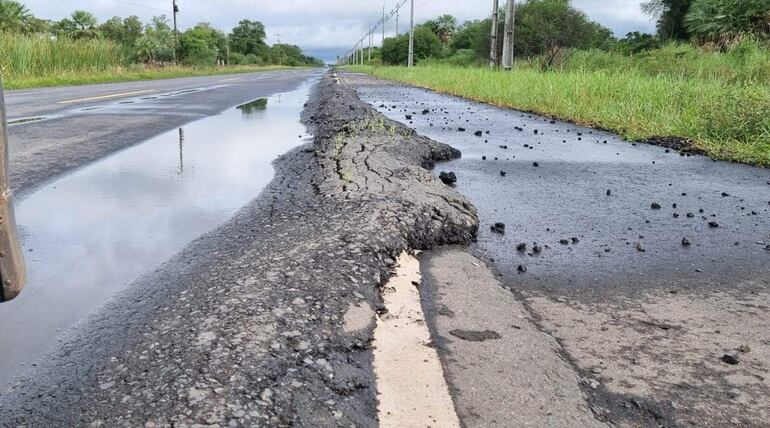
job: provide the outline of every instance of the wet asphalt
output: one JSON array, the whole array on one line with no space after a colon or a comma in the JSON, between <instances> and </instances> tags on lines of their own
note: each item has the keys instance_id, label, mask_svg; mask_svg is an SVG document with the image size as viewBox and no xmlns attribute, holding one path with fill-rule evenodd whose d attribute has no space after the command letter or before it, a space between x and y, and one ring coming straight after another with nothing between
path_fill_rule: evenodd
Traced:
<instances>
[{"instance_id":1,"label":"wet asphalt","mask_svg":"<svg viewBox=\"0 0 770 428\"><path fill-rule=\"evenodd\" d=\"M478 209L481 226L475 249L490 258L508 286L521 291L601 297L607 293L634 293L656 288L699 291L737 287L764 288L770 284L770 178L770 170L732 163L713 161L703 156L690 156L651 144L626 142L616 135L527 113L485 105L421 89L377 81L356 88L360 96L390 118L408 125L420 134L462 150L462 159L436 165L435 174L452 171L457 175L456 189L468 197ZM505 224L505 230L492 231L496 222Z\"/></svg>"},{"instance_id":2,"label":"wet asphalt","mask_svg":"<svg viewBox=\"0 0 770 428\"><path fill-rule=\"evenodd\" d=\"M299 69L230 75L91 85L6 91L9 141L10 182L15 192L21 195L27 194L60 175L115 152L191 122L220 113L229 108L264 97L296 89L308 78L323 73L318 69Z\"/></svg>"}]
</instances>

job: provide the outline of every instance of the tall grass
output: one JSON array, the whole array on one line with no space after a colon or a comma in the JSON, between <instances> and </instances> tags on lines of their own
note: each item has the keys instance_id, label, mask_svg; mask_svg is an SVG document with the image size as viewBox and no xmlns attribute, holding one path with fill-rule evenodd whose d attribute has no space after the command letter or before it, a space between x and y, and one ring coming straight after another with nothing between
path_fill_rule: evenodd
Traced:
<instances>
[{"instance_id":1,"label":"tall grass","mask_svg":"<svg viewBox=\"0 0 770 428\"><path fill-rule=\"evenodd\" d=\"M397 80L482 102L538 113L616 132L630 140L642 140L654 137L684 137L714 158L770 166L770 85L734 83L713 78L685 78L670 72L657 74L644 71L643 67L623 66L625 59L611 58L615 66L575 66L567 71L544 72L520 65L514 72L509 73L480 68L460 68L444 66L419 67L411 69L400 67L361 67L357 69L387 79Z\"/></svg>"},{"instance_id":2,"label":"tall grass","mask_svg":"<svg viewBox=\"0 0 770 428\"><path fill-rule=\"evenodd\" d=\"M128 65L127 57L120 46L112 42L98 39L92 40L74 40L63 38L54 39L44 36L0 33L0 70L5 80L26 79L38 77L54 76L69 73L94 73L117 69Z\"/></svg>"},{"instance_id":3,"label":"tall grass","mask_svg":"<svg viewBox=\"0 0 770 428\"><path fill-rule=\"evenodd\" d=\"M562 71L601 71L611 73L625 73L632 71L650 77L665 76L692 79L713 80L725 83L760 84L770 84L770 48L752 39L745 39L727 52L702 50L690 44L671 44L659 49L628 56L598 50L574 52L561 66ZM528 64L524 63L519 64L527 68Z\"/></svg>"}]
</instances>

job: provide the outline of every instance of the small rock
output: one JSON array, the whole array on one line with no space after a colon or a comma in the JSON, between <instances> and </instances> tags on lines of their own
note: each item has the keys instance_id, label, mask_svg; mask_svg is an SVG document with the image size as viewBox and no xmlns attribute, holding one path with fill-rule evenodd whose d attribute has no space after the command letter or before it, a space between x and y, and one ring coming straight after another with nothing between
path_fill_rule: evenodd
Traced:
<instances>
[{"instance_id":1,"label":"small rock","mask_svg":"<svg viewBox=\"0 0 770 428\"><path fill-rule=\"evenodd\" d=\"M730 352L724 354L721 359L724 363L732 365L736 365L739 364L740 360L739 356L737 352Z\"/></svg>"},{"instance_id":2,"label":"small rock","mask_svg":"<svg viewBox=\"0 0 770 428\"><path fill-rule=\"evenodd\" d=\"M636 250L640 252L646 252L646 250L645 250L640 242L637 242L635 245Z\"/></svg>"},{"instance_id":3,"label":"small rock","mask_svg":"<svg viewBox=\"0 0 770 428\"><path fill-rule=\"evenodd\" d=\"M504 171L500 171L500 176L502 177L504 177L508 174Z\"/></svg>"},{"instance_id":4,"label":"small rock","mask_svg":"<svg viewBox=\"0 0 770 428\"><path fill-rule=\"evenodd\" d=\"M516 246L516 250L520 252L522 252L526 251L527 247L527 244L525 243L520 243Z\"/></svg>"},{"instance_id":5,"label":"small rock","mask_svg":"<svg viewBox=\"0 0 770 428\"><path fill-rule=\"evenodd\" d=\"M683 245L681 246L690 246L691 244L691 242L686 238L682 238L681 244Z\"/></svg>"},{"instance_id":6,"label":"small rock","mask_svg":"<svg viewBox=\"0 0 770 428\"><path fill-rule=\"evenodd\" d=\"M520 265L517 267L517 271L520 273L526 273L527 271L527 266L525 265Z\"/></svg>"},{"instance_id":7,"label":"small rock","mask_svg":"<svg viewBox=\"0 0 770 428\"><path fill-rule=\"evenodd\" d=\"M534 167L538 167L540 166L538 162L534 162L533 165Z\"/></svg>"},{"instance_id":8,"label":"small rock","mask_svg":"<svg viewBox=\"0 0 770 428\"><path fill-rule=\"evenodd\" d=\"M565 245L569 245L570 241L567 239L562 239L558 242L560 242L560 244Z\"/></svg>"},{"instance_id":9,"label":"small rock","mask_svg":"<svg viewBox=\"0 0 770 428\"><path fill-rule=\"evenodd\" d=\"M611 196L612 192L609 188L606 192L607 197L608 196Z\"/></svg>"},{"instance_id":10,"label":"small rock","mask_svg":"<svg viewBox=\"0 0 770 428\"><path fill-rule=\"evenodd\" d=\"M482 137L483 136L483 132L479 130L480 131L476 131L475 130L474 135L478 137Z\"/></svg>"},{"instance_id":11,"label":"small rock","mask_svg":"<svg viewBox=\"0 0 770 428\"><path fill-rule=\"evenodd\" d=\"M657 210L661 209L661 205L659 203L653 202L651 205L651 209Z\"/></svg>"},{"instance_id":12,"label":"small rock","mask_svg":"<svg viewBox=\"0 0 770 428\"><path fill-rule=\"evenodd\" d=\"M408 120L412 120L412 115L407 115L404 117Z\"/></svg>"},{"instance_id":13,"label":"small rock","mask_svg":"<svg viewBox=\"0 0 770 428\"><path fill-rule=\"evenodd\" d=\"M465 128L461 127L459 127L458 130L460 132L465 132L466 130Z\"/></svg>"},{"instance_id":14,"label":"small rock","mask_svg":"<svg viewBox=\"0 0 770 428\"><path fill-rule=\"evenodd\" d=\"M501 234L505 234L505 229L506 227L504 223L498 222L491 226L490 228L493 233Z\"/></svg>"},{"instance_id":15,"label":"small rock","mask_svg":"<svg viewBox=\"0 0 770 428\"><path fill-rule=\"evenodd\" d=\"M708 226L711 228L718 228L719 226L718 222L712 221L708 223Z\"/></svg>"},{"instance_id":16,"label":"small rock","mask_svg":"<svg viewBox=\"0 0 770 428\"><path fill-rule=\"evenodd\" d=\"M455 184L457 180L457 175L453 172L441 172L439 176L439 178L444 184L449 185Z\"/></svg>"}]
</instances>

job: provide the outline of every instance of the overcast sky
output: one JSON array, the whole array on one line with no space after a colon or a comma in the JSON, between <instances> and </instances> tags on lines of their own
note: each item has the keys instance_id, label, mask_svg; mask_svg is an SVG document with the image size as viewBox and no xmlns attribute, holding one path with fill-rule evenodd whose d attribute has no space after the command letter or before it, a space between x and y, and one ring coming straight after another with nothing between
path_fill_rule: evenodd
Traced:
<instances>
[{"instance_id":1,"label":"overcast sky","mask_svg":"<svg viewBox=\"0 0 770 428\"><path fill-rule=\"evenodd\" d=\"M270 43L276 42L280 33L281 41L299 45L309 53L330 60L342 53L359 39L370 20L380 19L383 0L177 0L180 8L180 25L183 29L199 22L208 22L221 30L229 30L241 19L260 20L266 25ZM153 16L164 13L170 16L171 0L68 0L64 1L38 0L22 0L36 17L58 20L68 15L74 10L81 9L91 11L102 21L113 16L138 15L144 22ZM639 6L642 0L573 0L573 4L584 11L593 19L612 29L619 37L635 30L652 32L654 27L649 18L641 14ZM446 13L454 15L461 21L482 18L491 13L491 2L487 0L415 0L416 18L418 22ZM402 9L400 30L406 29L408 7ZM386 6L389 11L401 0L386 0ZM388 26L389 35L395 31L395 22Z\"/></svg>"}]
</instances>

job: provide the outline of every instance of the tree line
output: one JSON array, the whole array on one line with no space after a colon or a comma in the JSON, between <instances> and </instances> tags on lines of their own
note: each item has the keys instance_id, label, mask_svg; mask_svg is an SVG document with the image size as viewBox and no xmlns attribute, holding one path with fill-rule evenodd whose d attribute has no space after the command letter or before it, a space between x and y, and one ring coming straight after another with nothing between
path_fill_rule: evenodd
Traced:
<instances>
[{"instance_id":1,"label":"tree line","mask_svg":"<svg viewBox=\"0 0 770 428\"><path fill-rule=\"evenodd\" d=\"M101 23L91 12L80 10L74 11L69 17L56 21L36 18L23 4L14 0L0 0L0 33L16 33L37 35L41 37L62 38L77 40L87 40L102 39L109 40L121 46L129 61L153 64L167 64L175 61L187 65L212 65L220 63L239 64L278 64L291 66L322 65L322 61L304 54L298 46L287 44L267 44L266 31L262 22L244 19L228 34L202 22L178 34L178 41L166 15L154 16L149 23L143 23L137 16L121 17L116 16Z\"/></svg>"},{"instance_id":2,"label":"tree line","mask_svg":"<svg viewBox=\"0 0 770 428\"><path fill-rule=\"evenodd\" d=\"M516 6L514 48L517 59L527 58L539 60L543 68L550 68L572 50L597 49L632 54L655 49L672 40L687 40L702 45L711 44L724 49L746 38L750 38L766 42L770 39L770 0L650 0L643 4L643 11L657 19L657 34L631 33L620 39L614 37L611 30L589 19L586 14L573 6L570 0L525 0ZM488 61L491 47L492 18L459 23L452 15L444 15L415 27L415 57L417 61L430 58L456 65L484 64ZM403 65L407 62L409 35L403 34L396 37L386 39L381 51L377 53L377 60L390 65ZM504 27L500 24L498 38L498 59L502 56ZM505 10L500 10L500 22L505 22Z\"/></svg>"}]
</instances>

